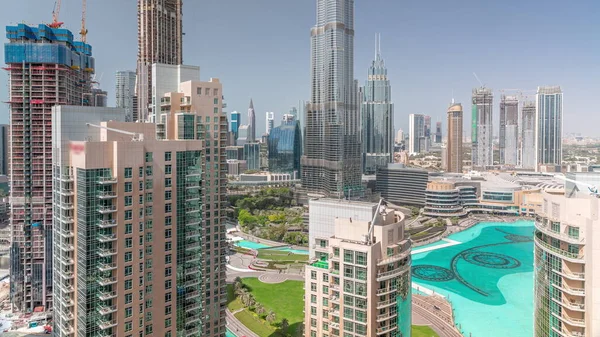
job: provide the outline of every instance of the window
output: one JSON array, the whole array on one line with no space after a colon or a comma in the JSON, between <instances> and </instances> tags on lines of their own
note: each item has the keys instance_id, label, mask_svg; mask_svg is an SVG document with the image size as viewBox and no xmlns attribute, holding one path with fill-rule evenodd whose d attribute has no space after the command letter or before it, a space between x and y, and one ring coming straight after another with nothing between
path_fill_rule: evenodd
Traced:
<instances>
[{"instance_id":1,"label":"window","mask_svg":"<svg viewBox=\"0 0 600 337\"><path fill-rule=\"evenodd\" d=\"M551 230L556 233L559 233L560 231L560 223L558 222L552 222L551 225Z\"/></svg>"},{"instance_id":2,"label":"window","mask_svg":"<svg viewBox=\"0 0 600 337\"><path fill-rule=\"evenodd\" d=\"M165 264L170 264L172 260L172 255L170 254L166 254L165 257Z\"/></svg>"},{"instance_id":3,"label":"window","mask_svg":"<svg viewBox=\"0 0 600 337\"><path fill-rule=\"evenodd\" d=\"M170 242L165 242L165 251L171 251L172 245L173 244L169 241Z\"/></svg>"},{"instance_id":4,"label":"window","mask_svg":"<svg viewBox=\"0 0 600 337\"><path fill-rule=\"evenodd\" d=\"M344 265L344 277L353 278L354 278L354 267L350 265Z\"/></svg>"},{"instance_id":5,"label":"window","mask_svg":"<svg viewBox=\"0 0 600 337\"><path fill-rule=\"evenodd\" d=\"M125 266L125 276L131 276L132 274L132 266Z\"/></svg>"},{"instance_id":6,"label":"window","mask_svg":"<svg viewBox=\"0 0 600 337\"><path fill-rule=\"evenodd\" d=\"M167 318L166 320L165 318L165 327L170 327L172 323L171 322L171 318Z\"/></svg>"},{"instance_id":7,"label":"window","mask_svg":"<svg viewBox=\"0 0 600 337\"><path fill-rule=\"evenodd\" d=\"M132 316L132 307L127 307L125 310L125 317L128 318Z\"/></svg>"},{"instance_id":8,"label":"window","mask_svg":"<svg viewBox=\"0 0 600 337\"><path fill-rule=\"evenodd\" d=\"M166 218L165 216L165 226L170 226L172 223L172 218L171 216L167 216Z\"/></svg>"},{"instance_id":9,"label":"window","mask_svg":"<svg viewBox=\"0 0 600 337\"><path fill-rule=\"evenodd\" d=\"M167 277L171 276L172 270L172 268L171 267L167 267L166 269L165 267L165 277Z\"/></svg>"},{"instance_id":10,"label":"window","mask_svg":"<svg viewBox=\"0 0 600 337\"><path fill-rule=\"evenodd\" d=\"M138 194L138 202L141 206L144 202L144 197L141 193L139 196Z\"/></svg>"},{"instance_id":11,"label":"window","mask_svg":"<svg viewBox=\"0 0 600 337\"><path fill-rule=\"evenodd\" d=\"M315 295L311 295L311 303L312 303L316 304L317 302L317 296Z\"/></svg>"},{"instance_id":12,"label":"window","mask_svg":"<svg viewBox=\"0 0 600 337\"><path fill-rule=\"evenodd\" d=\"M124 199L125 206L132 206L132 196L125 196Z\"/></svg>"},{"instance_id":13,"label":"window","mask_svg":"<svg viewBox=\"0 0 600 337\"><path fill-rule=\"evenodd\" d=\"M218 96L218 92L219 90L215 88L214 90L213 88L213 94L214 96Z\"/></svg>"},{"instance_id":14,"label":"window","mask_svg":"<svg viewBox=\"0 0 600 337\"><path fill-rule=\"evenodd\" d=\"M172 297L172 296L171 292L167 292L166 294L165 292L165 302L167 303L171 301Z\"/></svg>"},{"instance_id":15,"label":"window","mask_svg":"<svg viewBox=\"0 0 600 337\"><path fill-rule=\"evenodd\" d=\"M138 189L139 191L143 191L144 187L144 183L143 181L139 181L138 183L139 187Z\"/></svg>"},{"instance_id":16,"label":"window","mask_svg":"<svg viewBox=\"0 0 600 337\"><path fill-rule=\"evenodd\" d=\"M131 262L132 260L132 252L125 252L124 257L125 262Z\"/></svg>"},{"instance_id":17,"label":"window","mask_svg":"<svg viewBox=\"0 0 600 337\"><path fill-rule=\"evenodd\" d=\"M128 193L132 192L132 183L130 182L125 182L124 189L126 193Z\"/></svg>"},{"instance_id":18,"label":"window","mask_svg":"<svg viewBox=\"0 0 600 337\"><path fill-rule=\"evenodd\" d=\"M132 168L128 167L130 168L125 168L124 170L124 174L125 178L130 179L128 178L132 178Z\"/></svg>"},{"instance_id":19,"label":"window","mask_svg":"<svg viewBox=\"0 0 600 337\"><path fill-rule=\"evenodd\" d=\"M125 241L125 248L132 248L132 238L126 238Z\"/></svg>"},{"instance_id":20,"label":"window","mask_svg":"<svg viewBox=\"0 0 600 337\"><path fill-rule=\"evenodd\" d=\"M132 330L132 322L130 321L128 322L126 322L125 325L125 331L127 332Z\"/></svg>"},{"instance_id":21,"label":"window","mask_svg":"<svg viewBox=\"0 0 600 337\"><path fill-rule=\"evenodd\" d=\"M166 307L165 305L165 315L170 315L172 311L172 309L171 305L167 305Z\"/></svg>"},{"instance_id":22,"label":"window","mask_svg":"<svg viewBox=\"0 0 600 337\"><path fill-rule=\"evenodd\" d=\"M145 194L146 202L153 202L153 194L154 193L150 192Z\"/></svg>"},{"instance_id":23,"label":"window","mask_svg":"<svg viewBox=\"0 0 600 337\"><path fill-rule=\"evenodd\" d=\"M363 252L356 252L356 264L366 266L367 264L367 253Z\"/></svg>"},{"instance_id":24,"label":"window","mask_svg":"<svg viewBox=\"0 0 600 337\"><path fill-rule=\"evenodd\" d=\"M171 161L171 152L165 152L164 155L164 160L168 162Z\"/></svg>"},{"instance_id":25,"label":"window","mask_svg":"<svg viewBox=\"0 0 600 337\"><path fill-rule=\"evenodd\" d=\"M354 263L354 252L351 250L344 250L344 262L353 263Z\"/></svg>"},{"instance_id":26,"label":"window","mask_svg":"<svg viewBox=\"0 0 600 337\"><path fill-rule=\"evenodd\" d=\"M126 223L125 226L125 234L132 234L132 224L130 223Z\"/></svg>"},{"instance_id":27,"label":"window","mask_svg":"<svg viewBox=\"0 0 600 337\"><path fill-rule=\"evenodd\" d=\"M138 175L140 178L143 177L144 172L144 168L143 167L139 167L138 171Z\"/></svg>"},{"instance_id":28,"label":"window","mask_svg":"<svg viewBox=\"0 0 600 337\"><path fill-rule=\"evenodd\" d=\"M316 271L311 271L311 278L312 280L316 280L317 279L317 275Z\"/></svg>"},{"instance_id":29,"label":"window","mask_svg":"<svg viewBox=\"0 0 600 337\"><path fill-rule=\"evenodd\" d=\"M153 156L152 152L146 152L145 155L145 162L152 162L153 158Z\"/></svg>"},{"instance_id":30,"label":"window","mask_svg":"<svg viewBox=\"0 0 600 337\"><path fill-rule=\"evenodd\" d=\"M205 88L205 95L208 96L210 95L210 88Z\"/></svg>"},{"instance_id":31,"label":"window","mask_svg":"<svg viewBox=\"0 0 600 337\"><path fill-rule=\"evenodd\" d=\"M165 187L170 187L172 186L172 182L171 178L165 178Z\"/></svg>"},{"instance_id":32,"label":"window","mask_svg":"<svg viewBox=\"0 0 600 337\"><path fill-rule=\"evenodd\" d=\"M125 295L125 303L128 304L132 303L132 294L130 293L126 294Z\"/></svg>"},{"instance_id":33,"label":"window","mask_svg":"<svg viewBox=\"0 0 600 337\"><path fill-rule=\"evenodd\" d=\"M339 257L339 248L335 247L334 246L333 251L335 257Z\"/></svg>"},{"instance_id":34,"label":"window","mask_svg":"<svg viewBox=\"0 0 600 337\"><path fill-rule=\"evenodd\" d=\"M153 212L153 207L151 206L147 206L145 210L146 212L146 216L152 216Z\"/></svg>"},{"instance_id":35,"label":"window","mask_svg":"<svg viewBox=\"0 0 600 337\"><path fill-rule=\"evenodd\" d=\"M147 233L146 238L146 242L151 243L153 239L153 233L151 232L149 233Z\"/></svg>"},{"instance_id":36,"label":"window","mask_svg":"<svg viewBox=\"0 0 600 337\"><path fill-rule=\"evenodd\" d=\"M214 109L214 113L217 114L219 109L217 108L219 107L215 107Z\"/></svg>"},{"instance_id":37,"label":"window","mask_svg":"<svg viewBox=\"0 0 600 337\"><path fill-rule=\"evenodd\" d=\"M132 220L132 210L125 210L124 215L125 220Z\"/></svg>"},{"instance_id":38,"label":"window","mask_svg":"<svg viewBox=\"0 0 600 337\"><path fill-rule=\"evenodd\" d=\"M153 220L146 220L146 229L152 229L153 227Z\"/></svg>"},{"instance_id":39,"label":"window","mask_svg":"<svg viewBox=\"0 0 600 337\"><path fill-rule=\"evenodd\" d=\"M366 268L359 267L355 267L355 278L361 280L366 280L367 278L367 272Z\"/></svg>"},{"instance_id":40,"label":"window","mask_svg":"<svg viewBox=\"0 0 600 337\"><path fill-rule=\"evenodd\" d=\"M146 185L145 188L148 189L152 189L153 187L153 180L149 179L146 179L145 184Z\"/></svg>"},{"instance_id":41,"label":"window","mask_svg":"<svg viewBox=\"0 0 600 337\"><path fill-rule=\"evenodd\" d=\"M172 230L170 229L165 229L165 238L171 238L172 234Z\"/></svg>"},{"instance_id":42,"label":"window","mask_svg":"<svg viewBox=\"0 0 600 337\"><path fill-rule=\"evenodd\" d=\"M214 98L214 104L217 105L218 103L218 98Z\"/></svg>"},{"instance_id":43,"label":"window","mask_svg":"<svg viewBox=\"0 0 600 337\"><path fill-rule=\"evenodd\" d=\"M167 200L167 201L172 199L172 192L170 190L166 190L165 193L165 200Z\"/></svg>"},{"instance_id":44,"label":"window","mask_svg":"<svg viewBox=\"0 0 600 337\"><path fill-rule=\"evenodd\" d=\"M124 285L126 290L131 290L132 288L132 280L125 280L125 281Z\"/></svg>"},{"instance_id":45,"label":"window","mask_svg":"<svg viewBox=\"0 0 600 337\"><path fill-rule=\"evenodd\" d=\"M317 288L317 284L313 282L311 284L311 290L312 292L316 292Z\"/></svg>"},{"instance_id":46,"label":"window","mask_svg":"<svg viewBox=\"0 0 600 337\"><path fill-rule=\"evenodd\" d=\"M165 203L165 213L171 213L172 211L172 205L171 203L167 203L166 205Z\"/></svg>"},{"instance_id":47,"label":"window","mask_svg":"<svg viewBox=\"0 0 600 337\"><path fill-rule=\"evenodd\" d=\"M171 279L167 279L166 281L165 279L165 289L167 289L167 290L172 288L172 281Z\"/></svg>"},{"instance_id":48,"label":"window","mask_svg":"<svg viewBox=\"0 0 600 337\"><path fill-rule=\"evenodd\" d=\"M153 173L152 166L146 166L146 176L152 176Z\"/></svg>"},{"instance_id":49,"label":"window","mask_svg":"<svg viewBox=\"0 0 600 337\"><path fill-rule=\"evenodd\" d=\"M569 237L575 239L579 239L579 228L577 227L573 227L569 226L568 229L568 233Z\"/></svg>"},{"instance_id":50,"label":"window","mask_svg":"<svg viewBox=\"0 0 600 337\"><path fill-rule=\"evenodd\" d=\"M172 172L172 166L170 165L166 165L165 168L165 174L171 174Z\"/></svg>"}]
</instances>

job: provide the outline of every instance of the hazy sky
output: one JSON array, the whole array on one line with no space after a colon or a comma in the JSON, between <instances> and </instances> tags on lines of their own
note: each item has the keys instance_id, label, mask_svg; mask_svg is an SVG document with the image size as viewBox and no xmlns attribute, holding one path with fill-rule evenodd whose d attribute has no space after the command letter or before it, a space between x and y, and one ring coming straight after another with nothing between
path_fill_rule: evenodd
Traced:
<instances>
[{"instance_id":1,"label":"hazy sky","mask_svg":"<svg viewBox=\"0 0 600 337\"><path fill-rule=\"evenodd\" d=\"M407 130L408 113L420 113L432 115L432 124L445 118L445 112L453 93L457 102L463 103L466 127L470 121L470 97L472 88L478 86L473 71L489 87L495 90L494 112L497 130L499 89L535 90L538 85L561 85L564 92L565 131L597 136L600 123L600 0L557 1L506 0L500 1L478 0L356 0L355 49L355 77L363 84L374 53L374 37L377 32L382 34L382 52L389 70L395 105L395 127ZM237 110L245 114L251 97L255 101L259 135L264 131L265 111L275 111L277 126L281 116L300 100L309 98L310 29L315 23L315 0L184 0L184 63L201 66L201 78L218 77L224 84L224 94L230 111ZM114 105L114 71L128 69L135 70L137 47L136 0L88 0L88 42L92 44L101 86L109 92L109 105ZM22 22L33 24L51 21L54 0L2 0L0 23L7 25ZM63 0L61 19L74 32L79 32L81 17L81 0ZM0 100L7 101L6 71L0 73ZM7 106L3 105L0 122L8 122Z\"/></svg>"}]
</instances>

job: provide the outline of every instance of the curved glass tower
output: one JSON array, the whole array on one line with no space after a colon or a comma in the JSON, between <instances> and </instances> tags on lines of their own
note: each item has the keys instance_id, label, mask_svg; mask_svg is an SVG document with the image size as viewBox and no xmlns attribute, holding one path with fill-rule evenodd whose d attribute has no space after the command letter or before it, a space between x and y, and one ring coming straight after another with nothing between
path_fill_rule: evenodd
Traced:
<instances>
[{"instance_id":1,"label":"curved glass tower","mask_svg":"<svg viewBox=\"0 0 600 337\"><path fill-rule=\"evenodd\" d=\"M288 173L300 172L300 160L302 152L302 146L301 133L299 124L292 115L285 115L281 125L272 129L269 134L268 141L269 172Z\"/></svg>"},{"instance_id":2,"label":"curved glass tower","mask_svg":"<svg viewBox=\"0 0 600 337\"><path fill-rule=\"evenodd\" d=\"M363 159L363 172L366 174L375 174L377 167L386 167L388 163L393 162L393 135L394 131L393 120L393 104L391 101L391 87L384 61L381 56L380 44L377 40L375 58L369 69L368 78L362 91L363 94L361 106Z\"/></svg>"}]
</instances>

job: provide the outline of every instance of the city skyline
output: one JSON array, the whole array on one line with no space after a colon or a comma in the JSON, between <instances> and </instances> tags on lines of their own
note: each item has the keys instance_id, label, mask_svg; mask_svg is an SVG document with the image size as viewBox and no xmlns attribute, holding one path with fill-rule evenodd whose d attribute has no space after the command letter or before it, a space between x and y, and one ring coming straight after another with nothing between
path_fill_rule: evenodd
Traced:
<instances>
[{"instance_id":1,"label":"city skyline","mask_svg":"<svg viewBox=\"0 0 600 337\"><path fill-rule=\"evenodd\" d=\"M402 102L404 109L395 113L396 129L408 130L408 113L429 114L433 121L444 121L447 103L454 94L456 101L469 102L472 88L477 85L473 72L499 97L499 90L505 88L535 89L544 85L560 85L569 98L565 103L565 133L578 132L592 136L594 123L579 124L577 119L590 116L600 122L600 116L591 98L599 87L595 79L600 70L592 55L598 55L598 44L589 43L598 24L591 14L599 11L600 4L590 1L578 2L555 14L552 5L540 10L531 4L522 4L512 1L482 5L469 1L459 4L437 3L435 11L429 11L429 5L415 3L406 9L399 10L401 5L391 1L375 0L377 7L357 1L357 25L355 53L355 71L360 84L365 80L364 68L370 64L372 57L372 37L379 31L385 43L390 80L395 84L394 102ZM238 1L223 3L198 4L190 2L184 3L184 40L191 39L184 47L184 64L201 64L204 78L218 77L225 83L231 83L225 96L229 111L244 111L251 96L258 104L258 135L264 132L263 112L274 111L277 120L300 100L309 98L309 65L306 27L313 24L314 6L312 2L292 3L263 0L272 14L266 14L254 5ZM114 77L115 71L135 69L137 31L136 22L130 18L136 13L136 2L124 3L114 0L107 0L100 4L92 1L88 5L88 42L94 45L94 54L104 61L98 65L97 76L103 89L108 91L108 106L115 106ZM24 21L34 23L51 20L52 4L41 0L27 0L9 5L11 9L0 13L0 20L6 24ZM61 19L67 28L78 32L81 18L81 5L76 2L67 2L62 6ZM529 41L526 49L522 43L502 44L512 32L533 36L538 33L552 34L562 42L551 46L523 36L513 39ZM480 25L501 25L499 17L512 22L510 30L483 36L474 28ZM438 22L449 12L453 13L457 22L465 22L449 30ZM220 29L191 44L194 35L216 25ZM273 40L287 36L285 57L280 56L280 47L272 44ZM264 35L264 26L277 25L286 27L271 32L268 39L256 38ZM552 24L552 18L559 16L561 22L568 20L574 23L568 26ZM377 11L381 25L370 25L371 15ZM297 13L289 24L280 24L289 12ZM3 101L7 99L6 87L1 87L0 95ZM7 83L6 72L0 72L0 82ZM539 59L538 44L543 48L545 57ZM0 124L8 121L7 114L1 114ZM214 14L228 12L230 20ZM379 14L381 6L386 6L389 10ZM104 24L107 17L112 17L111 25ZM441 51L454 49L458 52L449 54ZM487 48L483 58L477 53ZM114 57L114 50L119 50L120 57ZM522 20L527 13L536 15ZM110 38L116 34L122 38L116 40ZM515 59L522 62L513 66ZM518 5L519 11L510 10ZM264 79L258 84L256 78Z\"/></svg>"}]
</instances>

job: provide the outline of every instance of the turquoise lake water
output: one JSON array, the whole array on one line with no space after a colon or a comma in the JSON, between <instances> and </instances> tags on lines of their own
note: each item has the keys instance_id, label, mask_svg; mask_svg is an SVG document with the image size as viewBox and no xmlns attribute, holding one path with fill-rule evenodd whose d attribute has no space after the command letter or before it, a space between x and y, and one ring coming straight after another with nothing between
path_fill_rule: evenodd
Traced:
<instances>
[{"instance_id":1,"label":"turquoise lake water","mask_svg":"<svg viewBox=\"0 0 600 337\"><path fill-rule=\"evenodd\" d=\"M514 223L481 223L465 231L451 235L448 238L462 243L456 245L413 255L412 282L434 291L447 297L454 307L455 322L465 336L478 337L533 336L533 221L519 221ZM440 242L421 247L414 247L415 250L430 246L438 246Z\"/></svg>"},{"instance_id":2,"label":"turquoise lake water","mask_svg":"<svg viewBox=\"0 0 600 337\"><path fill-rule=\"evenodd\" d=\"M269 248L272 247L264 244L263 244L245 240L243 240L235 242L235 246L236 245L243 248L258 250L257 249ZM271 249L285 251L297 254L308 254L308 250L298 250L285 247L281 247L279 248L273 248Z\"/></svg>"},{"instance_id":3,"label":"turquoise lake water","mask_svg":"<svg viewBox=\"0 0 600 337\"><path fill-rule=\"evenodd\" d=\"M236 335L231 332L227 329L226 332L226 337L236 337Z\"/></svg>"}]
</instances>

